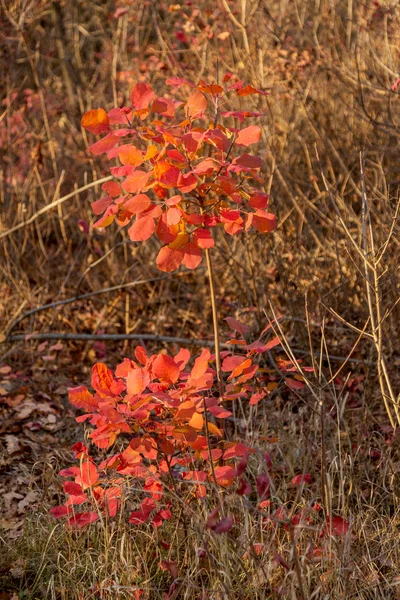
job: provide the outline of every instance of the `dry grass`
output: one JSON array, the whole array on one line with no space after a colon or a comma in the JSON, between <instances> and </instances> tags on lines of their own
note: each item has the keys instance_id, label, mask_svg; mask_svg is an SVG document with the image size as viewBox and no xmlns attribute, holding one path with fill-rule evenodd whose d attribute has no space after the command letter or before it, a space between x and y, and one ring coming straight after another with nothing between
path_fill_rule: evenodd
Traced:
<instances>
[{"instance_id":1,"label":"dry grass","mask_svg":"<svg viewBox=\"0 0 400 600\"><path fill-rule=\"evenodd\" d=\"M3 157L0 185L2 212L0 236L28 218L32 223L2 238L1 280L3 333L28 310L59 300L133 281L160 277L154 263L156 244L132 245L123 230L81 232L78 220L93 223L90 204L101 193L97 186L89 187L36 218L47 205L105 176L105 169L85 153L88 141L80 125L80 116L88 108L121 104L138 77L161 89L166 76L215 79L217 72L233 71L257 86L270 89L270 96L250 101L251 109L264 112L260 147L272 209L278 216L278 231L270 237L218 238L215 259L221 320L227 314L248 322L255 336L275 313L284 315L281 331L295 355L316 368L308 392L297 397L279 392L257 409L244 408L234 424L235 435L261 448L251 467L254 476L262 470L262 450L270 452L273 463L273 509L310 512L314 500L327 502L331 512L350 520L350 532L344 537L324 538L329 550L320 558L312 558L312 547L321 545L322 516L313 513L314 524L291 531L274 520L263 528L254 502L228 496L238 523L229 535L217 536L204 529L204 521L216 498L212 489L205 505L196 501L184 509L190 535L184 538L179 518L162 533L172 550L160 550L160 534L144 526L139 532L122 521L98 524L79 532L67 530L47 516L60 488L55 466L43 465L44 481L41 509L28 517L23 536L17 541L4 539L4 586L25 599L135 598L134 588L145 590L141 600L163 598L175 577L159 569L160 560L176 560L179 570L174 598L302 598L331 599L399 598L399 446L391 424L398 428L400 288L399 269L399 92L391 89L399 75L400 9L396 1L369 2L336 0L203 2L168 11L166 3L69 1L1 1L1 67L3 81L0 141ZM204 271L200 270L93 297L29 315L12 332L144 333L210 339L211 319ZM73 379L84 384L94 355L88 345L73 345ZM37 341L4 345L6 361L34 360ZM312 485L298 491L288 485L293 475L309 472L313 475ZM127 343L108 347L111 363L132 347ZM265 543L264 555L247 554L251 543ZM130 8L120 19L111 18L117 6ZM198 554L206 539L209 547L205 558ZM178 512L184 498L172 498Z\"/></svg>"}]
</instances>

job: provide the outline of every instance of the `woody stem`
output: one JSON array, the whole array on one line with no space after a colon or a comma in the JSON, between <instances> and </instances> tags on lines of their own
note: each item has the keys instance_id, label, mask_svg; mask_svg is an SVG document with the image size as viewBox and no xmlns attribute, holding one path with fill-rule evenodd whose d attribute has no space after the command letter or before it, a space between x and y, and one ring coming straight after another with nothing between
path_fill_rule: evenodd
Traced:
<instances>
[{"instance_id":1,"label":"woody stem","mask_svg":"<svg viewBox=\"0 0 400 600\"><path fill-rule=\"evenodd\" d=\"M212 313L215 351L216 369L217 378L221 399L223 395L223 386L221 366L219 334L218 321L218 317L214 284L213 267L212 265L210 249L208 247L205 251L207 265L209 285Z\"/></svg>"}]
</instances>

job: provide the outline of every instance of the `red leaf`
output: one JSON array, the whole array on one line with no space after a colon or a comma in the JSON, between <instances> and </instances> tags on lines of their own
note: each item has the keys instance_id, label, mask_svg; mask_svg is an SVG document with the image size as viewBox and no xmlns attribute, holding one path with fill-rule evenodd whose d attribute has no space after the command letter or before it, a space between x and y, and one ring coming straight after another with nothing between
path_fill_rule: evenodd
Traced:
<instances>
[{"instance_id":1,"label":"red leaf","mask_svg":"<svg viewBox=\"0 0 400 600\"><path fill-rule=\"evenodd\" d=\"M121 186L124 191L131 193L137 193L141 192L146 185L150 177L149 173L142 171L138 170L128 176Z\"/></svg>"},{"instance_id":2,"label":"red leaf","mask_svg":"<svg viewBox=\"0 0 400 600\"><path fill-rule=\"evenodd\" d=\"M200 356L196 358L193 368L191 372L191 378L198 379L204 375L208 368L208 364L211 357L210 351L204 347Z\"/></svg>"},{"instance_id":3,"label":"red leaf","mask_svg":"<svg viewBox=\"0 0 400 600\"><path fill-rule=\"evenodd\" d=\"M159 354L155 359L152 366L154 375L158 379L163 382L172 383L176 383L178 380L180 371L178 366L175 362L172 357L163 354Z\"/></svg>"},{"instance_id":4,"label":"red leaf","mask_svg":"<svg viewBox=\"0 0 400 600\"><path fill-rule=\"evenodd\" d=\"M94 229L95 228L106 227L111 224L114 220L118 212L118 208L116 205L112 204L106 210L103 216L97 221L93 224Z\"/></svg>"},{"instance_id":5,"label":"red leaf","mask_svg":"<svg viewBox=\"0 0 400 600\"><path fill-rule=\"evenodd\" d=\"M199 91L197 90L191 93L186 104L186 110L189 118L194 118L202 116L207 107L207 101L204 95Z\"/></svg>"},{"instance_id":6,"label":"red leaf","mask_svg":"<svg viewBox=\"0 0 400 600\"><path fill-rule=\"evenodd\" d=\"M220 168L220 164L215 160L211 158L207 158L198 163L197 166L193 169L193 173L194 173L201 176L209 174L213 174L212 173Z\"/></svg>"},{"instance_id":7,"label":"red leaf","mask_svg":"<svg viewBox=\"0 0 400 600\"><path fill-rule=\"evenodd\" d=\"M182 213L181 209L174 207L170 207L166 212L166 221L168 225L176 225L180 222L182 217Z\"/></svg>"},{"instance_id":8,"label":"red leaf","mask_svg":"<svg viewBox=\"0 0 400 600\"><path fill-rule=\"evenodd\" d=\"M400 78L398 78L393 84L391 87L392 91L396 91L400 84Z\"/></svg>"},{"instance_id":9,"label":"red leaf","mask_svg":"<svg viewBox=\"0 0 400 600\"><path fill-rule=\"evenodd\" d=\"M160 161L155 164L154 169L154 176L161 186L167 189L170 189L177 186L178 181L180 174L180 170L167 161Z\"/></svg>"},{"instance_id":10,"label":"red leaf","mask_svg":"<svg viewBox=\"0 0 400 600\"><path fill-rule=\"evenodd\" d=\"M208 411L216 417L222 419L230 417L233 413L220 406L216 405L212 405L208 407Z\"/></svg>"},{"instance_id":11,"label":"red leaf","mask_svg":"<svg viewBox=\"0 0 400 600\"><path fill-rule=\"evenodd\" d=\"M243 363L245 357L237 355L227 356L223 361L221 367L222 371L227 372L233 371L236 367Z\"/></svg>"},{"instance_id":12,"label":"red leaf","mask_svg":"<svg viewBox=\"0 0 400 600\"><path fill-rule=\"evenodd\" d=\"M85 526L98 520L100 516L95 512L88 512L86 513L78 513L72 516L68 521L68 525L74 525L80 528Z\"/></svg>"},{"instance_id":13,"label":"red leaf","mask_svg":"<svg viewBox=\"0 0 400 600\"><path fill-rule=\"evenodd\" d=\"M84 114L81 121L81 125L90 132L95 134L99 134L109 130L109 118L106 112L101 108L95 109L89 111Z\"/></svg>"},{"instance_id":14,"label":"red leaf","mask_svg":"<svg viewBox=\"0 0 400 600\"><path fill-rule=\"evenodd\" d=\"M187 85L191 87L196 87L193 83L186 79L179 77L172 77L168 79L167 79L165 83L170 86L179 87L183 85Z\"/></svg>"},{"instance_id":15,"label":"red leaf","mask_svg":"<svg viewBox=\"0 0 400 600\"><path fill-rule=\"evenodd\" d=\"M107 194L113 198L118 197L121 193L119 184L117 182L113 181L106 181L102 186L102 190L104 190Z\"/></svg>"},{"instance_id":16,"label":"red leaf","mask_svg":"<svg viewBox=\"0 0 400 600\"><path fill-rule=\"evenodd\" d=\"M258 209L253 215L252 226L257 230L261 232L268 232L273 231L276 227L276 219L275 215L266 212L260 209Z\"/></svg>"},{"instance_id":17,"label":"red leaf","mask_svg":"<svg viewBox=\"0 0 400 600\"><path fill-rule=\"evenodd\" d=\"M194 242L199 248L205 249L210 248L214 246L214 240L209 230L204 228L196 229L193 234Z\"/></svg>"},{"instance_id":18,"label":"red leaf","mask_svg":"<svg viewBox=\"0 0 400 600\"><path fill-rule=\"evenodd\" d=\"M130 100L133 107L137 110L141 110L147 108L152 100L154 96L154 92L152 88L149 84L143 83L137 83L132 90L130 96Z\"/></svg>"},{"instance_id":19,"label":"red leaf","mask_svg":"<svg viewBox=\"0 0 400 600\"><path fill-rule=\"evenodd\" d=\"M194 242L191 242L182 247L183 254L182 264L189 269L195 269L201 263L202 259L202 252Z\"/></svg>"},{"instance_id":20,"label":"red leaf","mask_svg":"<svg viewBox=\"0 0 400 600\"><path fill-rule=\"evenodd\" d=\"M145 377L145 374L142 369L138 368L134 368L128 373L126 381L127 393L134 395L141 394L149 383L149 376Z\"/></svg>"},{"instance_id":21,"label":"red leaf","mask_svg":"<svg viewBox=\"0 0 400 600\"><path fill-rule=\"evenodd\" d=\"M327 520L328 532L331 526L332 535L338 536L342 536L346 535L349 529L349 522L344 520L341 516L335 516L330 520L328 516Z\"/></svg>"},{"instance_id":22,"label":"red leaf","mask_svg":"<svg viewBox=\"0 0 400 600\"><path fill-rule=\"evenodd\" d=\"M214 95L222 93L225 89L221 86L216 84L212 84L210 85L199 85L198 84L197 89L204 93L208 93Z\"/></svg>"},{"instance_id":23,"label":"red leaf","mask_svg":"<svg viewBox=\"0 0 400 600\"><path fill-rule=\"evenodd\" d=\"M137 511L133 511L130 516L129 521L130 523L139 524L143 523L143 522L147 521L151 513L155 508L155 501L151 498L146 498L142 503L140 507Z\"/></svg>"},{"instance_id":24,"label":"red leaf","mask_svg":"<svg viewBox=\"0 0 400 600\"><path fill-rule=\"evenodd\" d=\"M239 131L239 132L235 140L235 144L239 146L244 146L246 147L259 141L261 135L261 131L260 127L252 125Z\"/></svg>"},{"instance_id":25,"label":"red leaf","mask_svg":"<svg viewBox=\"0 0 400 600\"><path fill-rule=\"evenodd\" d=\"M141 218L137 218L133 225L128 229L128 233L129 237L132 241L145 241L151 237L155 230L155 222L153 218L149 217L143 217Z\"/></svg>"},{"instance_id":26,"label":"red leaf","mask_svg":"<svg viewBox=\"0 0 400 600\"><path fill-rule=\"evenodd\" d=\"M264 114L260 112L238 111L230 111L222 113L223 118L224 117L230 117L236 118L241 122L243 122L244 118L249 117L258 117L263 115Z\"/></svg>"},{"instance_id":27,"label":"red leaf","mask_svg":"<svg viewBox=\"0 0 400 600\"><path fill-rule=\"evenodd\" d=\"M251 170L256 169L260 169L262 162L260 157L248 154L244 154L232 160L232 165ZM228 169L229 171L229 166Z\"/></svg>"},{"instance_id":28,"label":"red leaf","mask_svg":"<svg viewBox=\"0 0 400 600\"><path fill-rule=\"evenodd\" d=\"M311 481L311 475L308 473L303 475L303 474L295 476L291 481L291 484L296 487L299 487L304 484L309 484Z\"/></svg>"},{"instance_id":29,"label":"red leaf","mask_svg":"<svg viewBox=\"0 0 400 600\"><path fill-rule=\"evenodd\" d=\"M260 191L256 191L251 197L249 201L250 206L255 209L263 209L267 208L268 204L269 196L265 193Z\"/></svg>"},{"instance_id":30,"label":"red leaf","mask_svg":"<svg viewBox=\"0 0 400 600\"><path fill-rule=\"evenodd\" d=\"M241 496L245 495L249 495L252 493L252 489L249 483L242 479L240 482L239 486L236 491L238 495L242 495Z\"/></svg>"},{"instance_id":31,"label":"red leaf","mask_svg":"<svg viewBox=\"0 0 400 600\"><path fill-rule=\"evenodd\" d=\"M68 399L71 404L78 408L83 408L87 412L91 412L96 410L98 406L98 402L88 390L86 386L81 386L74 388L70 388L68 391Z\"/></svg>"},{"instance_id":32,"label":"red leaf","mask_svg":"<svg viewBox=\"0 0 400 600\"><path fill-rule=\"evenodd\" d=\"M150 207L151 201L149 197L145 194L139 194L130 198L124 203L123 208L129 212L133 214L141 213Z\"/></svg>"},{"instance_id":33,"label":"red leaf","mask_svg":"<svg viewBox=\"0 0 400 600\"><path fill-rule=\"evenodd\" d=\"M99 480L99 476L97 468L90 460L86 460L81 463L80 468L80 473L75 477L75 482L81 485L83 490L87 489L91 487Z\"/></svg>"},{"instance_id":34,"label":"red leaf","mask_svg":"<svg viewBox=\"0 0 400 600\"><path fill-rule=\"evenodd\" d=\"M135 349L135 356L139 362L143 365L147 364L148 358L145 348L141 346L137 346Z\"/></svg>"},{"instance_id":35,"label":"red leaf","mask_svg":"<svg viewBox=\"0 0 400 600\"><path fill-rule=\"evenodd\" d=\"M119 142L119 138L115 136L111 133L110 133L87 148L93 154L97 155L108 152L114 149Z\"/></svg>"},{"instance_id":36,"label":"red leaf","mask_svg":"<svg viewBox=\"0 0 400 600\"><path fill-rule=\"evenodd\" d=\"M266 395L266 393L262 392L258 392L260 393L253 393L250 399L249 404L251 406L257 405Z\"/></svg>"},{"instance_id":37,"label":"red leaf","mask_svg":"<svg viewBox=\"0 0 400 600\"><path fill-rule=\"evenodd\" d=\"M50 512L55 519L66 516L72 512L72 508L67 506L58 506L50 509Z\"/></svg>"},{"instance_id":38,"label":"red leaf","mask_svg":"<svg viewBox=\"0 0 400 600\"><path fill-rule=\"evenodd\" d=\"M268 474L265 473L260 475L256 478L256 486L258 495L263 499L267 498L269 497L269 493L271 482L270 478L269 478Z\"/></svg>"},{"instance_id":39,"label":"red leaf","mask_svg":"<svg viewBox=\"0 0 400 600\"><path fill-rule=\"evenodd\" d=\"M206 529L214 529L218 521L219 509L220 508L215 508L207 517L206 523L205 525Z\"/></svg>"},{"instance_id":40,"label":"red leaf","mask_svg":"<svg viewBox=\"0 0 400 600\"><path fill-rule=\"evenodd\" d=\"M236 443L236 444L231 445L225 452L223 456L224 460L227 460L231 458L244 457L248 456L250 454L251 450L248 446L245 445L240 443Z\"/></svg>"},{"instance_id":41,"label":"red leaf","mask_svg":"<svg viewBox=\"0 0 400 600\"><path fill-rule=\"evenodd\" d=\"M231 317L226 317L225 320L231 329L235 330L236 331L242 335L244 335L249 331L250 327L239 321Z\"/></svg>"},{"instance_id":42,"label":"red leaf","mask_svg":"<svg viewBox=\"0 0 400 600\"><path fill-rule=\"evenodd\" d=\"M75 482L67 481L63 483L63 489L65 493L72 495L79 495L83 493L82 487L78 484Z\"/></svg>"},{"instance_id":43,"label":"red leaf","mask_svg":"<svg viewBox=\"0 0 400 600\"><path fill-rule=\"evenodd\" d=\"M286 384L290 389L295 390L299 390L304 388L305 386L304 382L303 382L293 379L286 378L285 381Z\"/></svg>"},{"instance_id":44,"label":"red leaf","mask_svg":"<svg viewBox=\"0 0 400 600\"><path fill-rule=\"evenodd\" d=\"M213 529L213 530L216 534L220 534L225 533L231 530L233 526L234 522L232 516L227 516L218 522Z\"/></svg>"},{"instance_id":45,"label":"red leaf","mask_svg":"<svg viewBox=\"0 0 400 600\"><path fill-rule=\"evenodd\" d=\"M158 255L156 259L156 263L160 271L171 272L179 268L179 267L182 262L184 254L181 249L176 250L168 248L168 246L164 246L166 247L161 248Z\"/></svg>"},{"instance_id":46,"label":"red leaf","mask_svg":"<svg viewBox=\"0 0 400 600\"><path fill-rule=\"evenodd\" d=\"M95 215L99 215L103 213L108 207L112 202L112 198L109 196L107 196L91 203L91 207Z\"/></svg>"},{"instance_id":47,"label":"red leaf","mask_svg":"<svg viewBox=\"0 0 400 600\"><path fill-rule=\"evenodd\" d=\"M122 383L115 380L112 372L104 363L100 362L94 365L92 369L91 385L102 397L106 397L118 395L124 388L124 385Z\"/></svg>"},{"instance_id":48,"label":"red leaf","mask_svg":"<svg viewBox=\"0 0 400 600\"><path fill-rule=\"evenodd\" d=\"M197 187L198 183L197 179L193 173L188 173L187 175L183 175L181 172L178 181L177 186L182 193L188 193Z\"/></svg>"},{"instance_id":49,"label":"red leaf","mask_svg":"<svg viewBox=\"0 0 400 600\"><path fill-rule=\"evenodd\" d=\"M136 167L141 165L143 162L143 157L142 153L139 149L132 145L126 145L118 147L118 156L120 160L123 165L131 165Z\"/></svg>"}]
</instances>

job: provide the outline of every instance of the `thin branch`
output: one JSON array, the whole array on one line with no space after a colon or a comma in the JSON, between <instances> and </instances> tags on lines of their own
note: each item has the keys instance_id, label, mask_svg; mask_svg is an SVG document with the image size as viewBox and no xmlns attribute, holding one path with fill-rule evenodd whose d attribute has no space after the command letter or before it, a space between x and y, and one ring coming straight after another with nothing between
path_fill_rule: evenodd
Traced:
<instances>
[{"instance_id":1,"label":"thin branch","mask_svg":"<svg viewBox=\"0 0 400 600\"><path fill-rule=\"evenodd\" d=\"M113 176L108 176L90 183L56 200L45 206L38 211L28 219L6 231L0 233L0 239L4 238L32 223L43 214L58 206L69 199L97 185L104 183L113 179Z\"/></svg>"},{"instance_id":2,"label":"thin branch","mask_svg":"<svg viewBox=\"0 0 400 600\"><path fill-rule=\"evenodd\" d=\"M40 341L47 340L92 341L105 341L142 340L181 344L194 345L205 347L214 347L214 340L204 340L184 338L169 336L163 336L152 334L88 334L54 332L52 333L35 333L15 334L4 340L0 340L0 343L36 340ZM220 345L225 348L231 349L231 345L227 344Z\"/></svg>"}]
</instances>

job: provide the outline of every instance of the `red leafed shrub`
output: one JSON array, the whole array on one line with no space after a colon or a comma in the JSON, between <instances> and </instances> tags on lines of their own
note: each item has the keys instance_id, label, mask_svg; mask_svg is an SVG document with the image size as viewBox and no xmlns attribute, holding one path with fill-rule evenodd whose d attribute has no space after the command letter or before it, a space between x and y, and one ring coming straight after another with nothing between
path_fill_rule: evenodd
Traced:
<instances>
[{"instance_id":1,"label":"red leafed shrub","mask_svg":"<svg viewBox=\"0 0 400 600\"><path fill-rule=\"evenodd\" d=\"M262 233L273 231L276 226L276 217L268 211L268 195L259 189L263 182L260 175L261 159L248 153L246 149L259 141L261 133L259 126L253 125L239 129L232 125L232 121L261 115L245 111L221 111L231 97L265 93L240 81L231 85L228 78L220 85L209 85L201 81L198 86L182 78L171 78L165 83L173 90L165 97L159 97L149 84L137 82L130 95L130 106L112 109L108 113L102 108L90 110L82 117L82 126L92 134L106 134L88 148L94 155L106 153L109 159L117 159L120 163L110 169L116 180L103 183L104 196L92 204L94 213L100 217L93 227L107 227L115 220L122 227L127 226L130 240L142 243L155 234L163 245L156 259L157 266L161 271L172 272L182 265L193 270L202 262L203 251L214 246L212 229L223 228L228 235L235 235L253 228ZM184 99L175 97L175 88L186 88L189 92Z\"/></svg>"},{"instance_id":2,"label":"red leafed shrub","mask_svg":"<svg viewBox=\"0 0 400 600\"><path fill-rule=\"evenodd\" d=\"M191 491L192 497L204 498L212 487L229 490L241 496L251 494L254 489L261 500L268 498L271 482L270 475L261 472L252 483L242 477L247 469L249 457L255 450L242 443L224 441L224 433L219 423L233 415L224 405L238 399L252 406L255 395L264 398L270 393L269 384L258 364L260 357L278 342L274 339L267 343L258 342L237 344L240 354L224 350L222 368L226 376L223 398L214 394L217 389L216 373L211 364L214 358L207 348L188 366L192 358L189 351L183 348L174 356L163 354L148 355L144 347L138 346L132 359L125 358L113 372L103 363L98 363L92 368L91 392L85 385L69 389L69 402L85 413L75 419L79 422L89 422L93 427L89 437L94 445L103 450L109 450L118 441L118 452L111 454L97 465L86 446L80 442L72 446L79 464L61 471L60 476L74 479L63 484L67 499L64 505L53 508L51 512L55 518L68 517L68 524L80 527L93 523L101 516L115 517L120 510L123 487L127 479L135 479L135 489L140 490L136 497L136 504L128 517L130 523L137 526L149 522L157 528L173 517L170 491ZM207 524L216 533L228 532L234 523L229 516L218 518L215 526ZM280 361L283 372L294 372L292 363ZM243 332L244 325L232 319L230 325ZM121 449L121 436L128 437L125 447ZM230 339L237 343L245 340ZM296 477L291 484L298 484Z\"/></svg>"}]
</instances>

